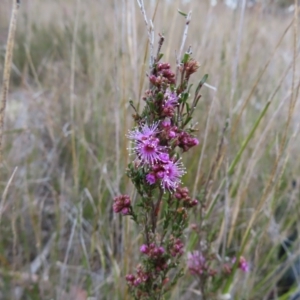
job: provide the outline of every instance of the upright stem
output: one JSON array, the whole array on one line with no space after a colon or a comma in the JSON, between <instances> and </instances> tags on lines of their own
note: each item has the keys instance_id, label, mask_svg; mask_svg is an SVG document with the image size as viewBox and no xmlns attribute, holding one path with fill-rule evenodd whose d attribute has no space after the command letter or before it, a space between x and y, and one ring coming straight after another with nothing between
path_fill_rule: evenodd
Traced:
<instances>
[{"instance_id":1,"label":"upright stem","mask_svg":"<svg viewBox=\"0 0 300 300\"><path fill-rule=\"evenodd\" d=\"M162 200L163 194L164 192L162 188L160 188L160 191L158 199L155 205L153 201L152 204L153 202L152 215L152 230L154 234L156 230L157 220L158 215L159 211L160 204Z\"/></svg>"}]
</instances>

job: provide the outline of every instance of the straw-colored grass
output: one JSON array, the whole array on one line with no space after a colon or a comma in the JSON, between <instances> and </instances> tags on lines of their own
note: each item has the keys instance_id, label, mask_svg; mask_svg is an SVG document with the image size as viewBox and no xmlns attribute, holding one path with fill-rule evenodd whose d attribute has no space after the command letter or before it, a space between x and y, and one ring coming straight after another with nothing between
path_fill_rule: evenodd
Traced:
<instances>
[{"instance_id":1,"label":"straw-colored grass","mask_svg":"<svg viewBox=\"0 0 300 300\"><path fill-rule=\"evenodd\" d=\"M15 0L13 4L12 12L10 22L8 36L6 45L6 49L4 65L2 89L1 97L0 101L0 164L2 164L2 141L4 126L4 122L6 105L9 87L11 67L12 61L13 50L15 33L16 29L18 11L19 7L19 1Z\"/></svg>"},{"instance_id":2,"label":"straw-colored grass","mask_svg":"<svg viewBox=\"0 0 300 300\"><path fill-rule=\"evenodd\" d=\"M144 59L147 43L147 36L143 18L135 0L109 1L30 0L22 3L17 26L8 103L6 113L3 146L4 165L0 168L0 179L2 200L0 207L0 299L75 299L74 293L93 296L97 299L129 299L124 280L125 274L132 271L138 260L138 247L142 243L137 229L130 220L112 214L112 198L120 193L135 193L124 173L129 160L125 135L133 124L128 99L138 102L142 91L148 86L145 77L149 59ZM192 18L186 44L192 46L194 58L200 62L199 79L205 74L209 74L208 84L216 89L205 87L194 118L198 122L200 146L192 150L184 160L188 172L184 179L185 184L197 195L201 193L208 177L212 179L207 185L208 205L212 210L207 221L211 234L215 235L214 247L224 254L223 247L235 254L243 249L243 254L251 263L251 272L235 277L232 289L234 299L266 299L274 288L284 264L277 257L278 247L299 218L300 151L299 126L299 72L298 21L293 21L297 15L280 13L274 14L246 10L242 22L240 10L232 11L221 5L211 8L203 1L192 1L186 5L174 0L172 5L160 0L154 22L157 42L159 32L164 33L166 39L163 47L164 59L175 64L175 50L179 50L185 21L177 12L177 8L186 12L192 10ZM179 282L169 299L199 299L196 281L188 274ZM11 8L9 0L4 3L0 21L0 71L3 71L6 35ZM187 249L194 247L191 232L186 230ZM145 1L148 17L154 14L155 6ZM274 218L277 208L281 207L281 218ZM192 222L199 222L199 215L195 212ZM229 127L222 134L226 121Z\"/></svg>"}]
</instances>

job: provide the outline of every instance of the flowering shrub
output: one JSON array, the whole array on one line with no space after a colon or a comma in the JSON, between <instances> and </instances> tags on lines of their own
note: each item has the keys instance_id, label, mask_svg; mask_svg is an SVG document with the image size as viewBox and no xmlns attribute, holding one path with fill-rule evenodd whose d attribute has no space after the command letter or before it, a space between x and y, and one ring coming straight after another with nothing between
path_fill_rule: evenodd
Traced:
<instances>
[{"instance_id":1,"label":"flowering shrub","mask_svg":"<svg viewBox=\"0 0 300 300\"><path fill-rule=\"evenodd\" d=\"M177 73L173 72L170 63L160 62L162 54L158 53L153 65L151 73L148 77L150 86L142 98L146 105L140 115L132 102L131 104L135 110L134 119L137 125L126 135L132 144L130 149L134 156L133 161L128 166L127 174L131 179L138 193L138 200L133 204L128 195L120 195L114 199L113 209L115 213L119 213L130 216L142 229L142 233L144 237L144 243L140 246L141 260L134 274L128 274L126 278L131 293L135 299L160 299L176 282L182 274L182 270L179 266L180 259L184 253L183 231L188 226L188 212L199 203L196 199L191 198L188 188L182 186L182 176L187 172L181 160L181 155L200 143L195 135L196 130L191 123L194 110L200 98L199 92L207 76L203 78L197 86L195 94L191 103L189 102L191 85L189 84L190 76L197 71L199 65L187 51L177 69ZM160 46L164 38L161 35Z\"/></svg>"},{"instance_id":2,"label":"flowering shrub","mask_svg":"<svg viewBox=\"0 0 300 300\"><path fill-rule=\"evenodd\" d=\"M134 158L128 166L127 173L136 189L138 196L133 202L128 195L122 195L115 197L113 207L114 212L130 217L140 228L144 240L140 248L141 259L134 273L125 275L129 290L134 299L155 300L161 299L176 283L183 274L183 269L180 265L180 261L184 254L184 231L188 225L189 213L200 201L191 197L188 188L182 185L182 177L187 172L182 162L182 155L193 147L198 145L199 141L195 135L196 129L193 124L193 114L200 98L200 90L207 78L207 74L203 77L196 87L193 97L191 95L190 77L200 68L198 62L192 58L190 48L177 63L176 71L173 71L169 63L161 62L163 55L160 51L165 38L161 34L156 58L151 56L149 80L149 88L145 92L143 98L144 108L141 114L131 100L130 104L136 112L133 116L136 125L126 136L131 142L130 149ZM223 263L221 268L215 270L213 261L217 261L217 256L208 245L211 241L201 240L199 233L199 244L204 242L205 248L187 253L187 266L191 274L199 279L199 286L203 299L207 299L208 279L212 278L213 284L212 290L217 291L222 285L223 281L234 275L236 269L239 268L246 272L249 268L247 261L241 256L237 263L234 258L230 263ZM201 223L199 228L203 232L207 229L202 222L205 206L204 200L200 199ZM230 278L226 284L225 293L232 282Z\"/></svg>"}]
</instances>

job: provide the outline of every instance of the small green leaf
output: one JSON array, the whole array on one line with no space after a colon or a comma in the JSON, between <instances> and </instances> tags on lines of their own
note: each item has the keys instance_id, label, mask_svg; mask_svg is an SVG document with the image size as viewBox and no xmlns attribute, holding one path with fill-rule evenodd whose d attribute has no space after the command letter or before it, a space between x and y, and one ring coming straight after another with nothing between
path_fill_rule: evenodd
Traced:
<instances>
[{"instance_id":1,"label":"small green leaf","mask_svg":"<svg viewBox=\"0 0 300 300\"><path fill-rule=\"evenodd\" d=\"M187 63L190 57L191 56L187 53L185 53L183 57L182 62L183 64Z\"/></svg>"},{"instance_id":2,"label":"small green leaf","mask_svg":"<svg viewBox=\"0 0 300 300\"><path fill-rule=\"evenodd\" d=\"M160 91L157 95L157 98L158 100L162 100L164 98L164 94L161 92Z\"/></svg>"},{"instance_id":3,"label":"small green leaf","mask_svg":"<svg viewBox=\"0 0 300 300\"><path fill-rule=\"evenodd\" d=\"M192 119L191 115L190 117L187 118L184 123L183 127L187 125Z\"/></svg>"},{"instance_id":4,"label":"small green leaf","mask_svg":"<svg viewBox=\"0 0 300 300\"><path fill-rule=\"evenodd\" d=\"M188 103L186 103L186 110L189 115L190 109L190 107Z\"/></svg>"},{"instance_id":5,"label":"small green leaf","mask_svg":"<svg viewBox=\"0 0 300 300\"><path fill-rule=\"evenodd\" d=\"M188 88L187 93L190 93L191 87L192 89L193 84L190 84Z\"/></svg>"},{"instance_id":6,"label":"small green leaf","mask_svg":"<svg viewBox=\"0 0 300 300\"><path fill-rule=\"evenodd\" d=\"M178 9L178 13L185 17L187 17L187 14L183 12Z\"/></svg>"},{"instance_id":7,"label":"small green leaf","mask_svg":"<svg viewBox=\"0 0 300 300\"><path fill-rule=\"evenodd\" d=\"M165 55L163 53L159 53L157 62L161 60L160 59Z\"/></svg>"},{"instance_id":8,"label":"small green leaf","mask_svg":"<svg viewBox=\"0 0 300 300\"><path fill-rule=\"evenodd\" d=\"M206 81L208 77L208 74L205 74L201 80L200 83L203 85Z\"/></svg>"},{"instance_id":9,"label":"small green leaf","mask_svg":"<svg viewBox=\"0 0 300 300\"><path fill-rule=\"evenodd\" d=\"M181 98L180 97L179 103L186 103L187 99L188 101L189 93L182 93Z\"/></svg>"},{"instance_id":10,"label":"small green leaf","mask_svg":"<svg viewBox=\"0 0 300 300\"><path fill-rule=\"evenodd\" d=\"M208 73L207 75L206 73L200 81L196 89L196 94L200 93L199 92L199 91L203 85L206 81L208 77Z\"/></svg>"}]
</instances>

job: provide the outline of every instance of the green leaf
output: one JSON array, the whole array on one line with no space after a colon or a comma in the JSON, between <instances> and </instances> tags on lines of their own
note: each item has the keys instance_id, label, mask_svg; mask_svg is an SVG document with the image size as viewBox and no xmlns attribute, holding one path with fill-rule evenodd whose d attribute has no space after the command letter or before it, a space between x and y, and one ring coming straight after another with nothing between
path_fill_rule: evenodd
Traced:
<instances>
[{"instance_id":1,"label":"green leaf","mask_svg":"<svg viewBox=\"0 0 300 300\"><path fill-rule=\"evenodd\" d=\"M190 107L188 103L186 103L186 109L188 115L190 111Z\"/></svg>"},{"instance_id":2,"label":"green leaf","mask_svg":"<svg viewBox=\"0 0 300 300\"><path fill-rule=\"evenodd\" d=\"M136 113L137 113L137 111L134 105L132 100L129 100L129 103L132 108L133 108Z\"/></svg>"},{"instance_id":3,"label":"green leaf","mask_svg":"<svg viewBox=\"0 0 300 300\"><path fill-rule=\"evenodd\" d=\"M190 91L193 85L194 84L190 84L188 88L187 93L190 94Z\"/></svg>"},{"instance_id":4,"label":"green leaf","mask_svg":"<svg viewBox=\"0 0 300 300\"><path fill-rule=\"evenodd\" d=\"M203 85L206 81L208 77L208 74L205 74L199 83L196 89L196 94L200 93L199 92L199 91Z\"/></svg>"},{"instance_id":5,"label":"green leaf","mask_svg":"<svg viewBox=\"0 0 300 300\"><path fill-rule=\"evenodd\" d=\"M161 60L160 59L165 55L163 53L159 53L159 54L157 62Z\"/></svg>"},{"instance_id":6,"label":"green leaf","mask_svg":"<svg viewBox=\"0 0 300 300\"><path fill-rule=\"evenodd\" d=\"M179 103L186 103L187 99L188 101L189 93L185 92L186 93L182 93Z\"/></svg>"},{"instance_id":7,"label":"green leaf","mask_svg":"<svg viewBox=\"0 0 300 300\"><path fill-rule=\"evenodd\" d=\"M183 57L182 62L183 64L187 63L190 58L190 55L187 53L185 53Z\"/></svg>"},{"instance_id":8,"label":"green leaf","mask_svg":"<svg viewBox=\"0 0 300 300\"><path fill-rule=\"evenodd\" d=\"M187 125L192 119L191 115L190 117L187 118L184 123L183 127Z\"/></svg>"},{"instance_id":9,"label":"green leaf","mask_svg":"<svg viewBox=\"0 0 300 300\"><path fill-rule=\"evenodd\" d=\"M179 14L180 14L186 18L187 16L187 14L183 12L178 9L179 10L177 10Z\"/></svg>"},{"instance_id":10,"label":"green leaf","mask_svg":"<svg viewBox=\"0 0 300 300\"><path fill-rule=\"evenodd\" d=\"M229 169L228 173L230 176L233 175L235 168L241 157L249 142L253 136L260 123L260 122L266 113L271 102L269 101L268 101L265 106L255 123L252 129L246 138L243 142L241 147L233 161L230 166Z\"/></svg>"},{"instance_id":11,"label":"green leaf","mask_svg":"<svg viewBox=\"0 0 300 300\"><path fill-rule=\"evenodd\" d=\"M160 92L157 94L157 99L159 100L163 100L164 96L164 93Z\"/></svg>"}]
</instances>

